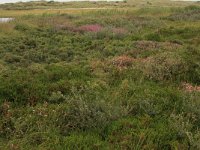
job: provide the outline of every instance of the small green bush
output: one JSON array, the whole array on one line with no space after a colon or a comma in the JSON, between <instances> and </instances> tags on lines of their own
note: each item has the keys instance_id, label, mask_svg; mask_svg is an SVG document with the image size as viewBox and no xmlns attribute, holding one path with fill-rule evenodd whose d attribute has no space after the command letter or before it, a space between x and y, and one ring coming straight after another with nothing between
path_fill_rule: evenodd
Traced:
<instances>
[{"instance_id":1,"label":"small green bush","mask_svg":"<svg viewBox=\"0 0 200 150\"><path fill-rule=\"evenodd\" d=\"M68 100L67 102L69 106L69 109L64 112L59 117L59 121L58 121L61 131L59 131L63 134L69 134L69 132L74 131L86 131L90 129L101 128L105 126L111 121L116 119L122 115L123 115L123 110L120 110L117 106L113 107L108 104L104 102L99 102L93 101L93 103L80 99L81 100Z\"/></svg>"},{"instance_id":2,"label":"small green bush","mask_svg":"<svg viewBox=\"0 0 200 150\"><path fill-rule=\"evenodd\" d=\"M147 40L160 42L161 40L161 36L157 33L150 33L152 34L148 34L146 37Z\"/></svg>"}]
</instances>

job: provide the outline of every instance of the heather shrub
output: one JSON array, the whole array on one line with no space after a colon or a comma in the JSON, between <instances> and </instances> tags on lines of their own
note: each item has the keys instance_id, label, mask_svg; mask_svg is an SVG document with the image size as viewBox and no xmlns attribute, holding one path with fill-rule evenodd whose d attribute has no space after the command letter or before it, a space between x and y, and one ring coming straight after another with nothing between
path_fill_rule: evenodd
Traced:
<instances>
[{"instance_id":1,"label":"heather shrub","mask_svg":"<svg viewBox=\"0 0 200 150\"><path fill-rule=\"evenodd\" d=\"M82 99L78 99L80 100L69 100L67 101L69 108L69 109L62 113L59 117L58 123L60 127L60 132L65 135L65 134L69 134L70 131L86 131L90 129L101 128L105 126L111 121L116 119L122 115L123 115L123 108L121 111L120 107L116 106L112 106L112 105L103 101L93 101L93 103L87 101Z\"/></svg>"},{"instance_id":2,"label":"heather shrub","mask_svg":"<svg viewBox=\"0 0 200 150\"><path fill-rule=\"evenodd\" d=\"M187 92L200 92L200 86L193 86L192 84L188 83L183 83L182 85L183 89Z\"/></svg>"},{"instance_id":3,"label":"heather shrub","mask_svg":"<svg viewBox=\"0 0 200 150\"><path fill-rule=\"evenodd\" d=\"M23 32L27 31L31 29L29 25L28 27L28 25L19 23L19 24L16 25L14 29L19 31L23 31Z\"/></svg>"},{"instance_id":4,"label":"heather shrub","mask_svg":"<svg viewBox=\"0 0 200 150\"><path fill-rule=\"evenodd\" d=\"M4 61L11 64L18 63L21 61L21 57L19 57L19 56L8 53L8 55L7 53L4 57Z\"/></svg>"},{"instance_id":5,"label":"heather shrub","mask_svg":"<svg viewBox=\"0 0 200 150\"><path fill-rule=\"evenodd\" d=\"M146 38L147 40L160 42L161 40L161 36L157 33L151 33L147 35Z\"/></svg>"},{"instance_id":6,"label":"heather shrub","mask_svg":"<svg viewBox=\"0 0 200 150\"><path fill-rule=\"evenodd\" d=\"M189 66L188 69L189 69L187 75L188 76L187 79L188 81L199 85L200 83L200 66L199 62L200 56L200 52L198 48L193 47L189 47L184 51L183 56L184 60L186 61L188 66Z\"/></svg>"},{"instance_id":7,"label":"heather shrub","mask_svg":"<svg viewBox=\"0 0 200 150\"><path fill-rule=\"evenodd\" d=\"M60 149L65 146L62 144L62 140L58 134L55 132L49 131L47 132L38 132L32 133L27 136L22 137L24 138L12 140L4 147L7 149L33 149L34 146L34 149L53 149L51 148L58 150L56 149Z\"/></svg>"},{"instance_id":8,"label":"heather shrub","mask_svg":"<svg viewBox=\"0 0 200 150\"><path fill-rule=\"evenodd\" d=\"M33 105L39 101L41 101L45 99L47 95L45 87L45 85L40 81L34 77L33 77L31 73L24 70L19 70L15 72L4 72L6 73L2 75L7 77L6 79L1 76L0 81L1 82L0 89L0 98L14 103L17 105L24 104L28 104Z\"/></svg>"},{"instance_id":9,"label":"heather shrub","mask_svg":"<svg viewBox=\"0 0 200 150\"><path fill-rule=\"evenodd\" d=\"M200 148L199 146L200 134L198 129L194 128L194 127L190 120L189 119L191 118L186 117L182 114L177 115L173 114L170 117L170 124L169 124L172 131L176 133L176 137L177 139L181 139L183 142L184 143L189 143L186 145L184 147L188 147L192 149L198 149ZM180 145L176 145L176 147L179 147ZM195 132L192 131L195 130ZM183 143L182 145L183 147Z\"/></svg>"},{"instance_id":10,"label":"heather shrub","mask_svg":"<svg viewBox=\"0 0 200 150\"><path fill-rule=\"evenodd\" d=\"M182 110L182 103L184 99L183 97L177 89L172 87L165 87L165 88L156 84L152 82L144 82L144 78L141 74L137 74L141 76L139 82L131 81L135 79L130 77L129 81L128 81L124 79L117 89L120 89L116 92L116 96L115 101L120 102L123 107L125 107L128 114L133 115L143 115L145 114L154 117L158 116L164 113L165 114L167 115L171 113L171 111L174 111L174 109L178 111Z\"/></svg>"},{"instance_id":11,"label":"heather shrub","mask_svg":"<svg viewBox=\"0 0 200 150\"><path fill-rule=\"evenodd\" d=\"M156 34L159 34L163 39L167 39L171 41L176 40L185 40L186 44L188 39L196 38L198 37L199 29L199 28L194 27L192 28L188 27L176 28L172 26L171 26L167 28L163 28L159 30Z\"/></svg>"},{"instance_id":12,"label":"heather shrub","mask_svg":"<svg viewBox=\"0 0 200 150\"><path fill-rule=\"evenodd\" d=\"M7 119L4 119L0 120L0 134L1 132L0 138L9 139L11 137L12 137L14 129L15 129L14 124L14 123L11 119L11 118Z\"/></svg>"},{"instance_id":13,"label":"heather shrub","mask_svg":"<svg viewBox=\"0 0 200 150\"><path fill-rule=\"evenodd\" d=\"M8 68L4 65L0 63L0 73L2 73L6 71L7 69Z\"/></svg>"},{"instance_id":14,"label":"heather shrub","mask_svg":"<svg viewBox=\"0 0 200 150\"><path fill-rule=\"evenodd\" d=\"M115 28L112 30L114 38L117 39L122 39L126 37L127 35L128 37L128 31L126 29L120 28Z\"/></svg>"},{"instance_id":15,"label":"heather shrub","mask_svg":"<svg viewBox=\"0 0 200 150\"><path fill-rule=\"evenodd\" d=\"M133 64L134 60L133 58L126 56L121 56L114 58L112 62L112 64L120 68L126 67L124 68L129 67Z\"/></svg>"},{"instance_id":16,"label":"heather shrub","mask_svg":"<svg viewBox=\"0 0 200 150\"><path fill-rule=\"evenodd\" d=\"M48 102L53 103L60 103L64 101L66 99L64 95L59 91L57 92L53 92L49 98Z\"/></svg>"},{"instance_id":17,"label":"heather shrub","mask_svg":"<svg viewBox=\"0 0 200 150\"><path fill-rule=\"evenodd\" d=\"M131 117L127 118L124 118L112 123L108 128L108 135L107 140L112 143L113 143L112 148L115 149L132 149L134 146L134 149L170 149L174 148L173 144L174 137L173 132L169 129L168 124L168 123L161 119L154 122L152 121L155 121L153 117L148 116L144 116L139 119ZM178 141L176 142L181 145L182 145L182 143ZM188 146L183 145L184 149ZM155 127L159 129L155 130L154 129Z\"/></svg>"},{"instance_id":18,"label":"heather shrub","mask_svg":"<svg viewBox=\"0 0 200 150\"><path fill-rule=\"evenodd\" d=\"M177 55L172 53L162 53L164 54L155 55L155 56L150 58L145 62L143 70L145 75L151 79L153 79L159 81L164 81L166 80L171 81L175 81L177 82L183 80L187 78L186 76L189 69L187 64L188 63L184 61L184 59Z\"/></svg>"},{"instance_id":19,"label":"heather shrub","mask_svg":"<svg viewBox=\"0 0 200 150\"><path fill-rule=\"evenodd\" d=\"M118 40L123 40L128 34L126 30L118 28L113 28L107 27L109 28L105 28L95 34L93 34L93 37L96 39L101 40L106 39L110 39L115 40L113 39Z\"/></svg>"},{"instance_id":20,"label":"heather shrub","mask_svg":"<svg viewBox=\"0 0 200 150\"><path fill-rule=\"evenodd\" d=\"M82 150L91 149L108 149L108 146L106 142L101 140L101 137L97 136L99 135L91 134L87 134L83 132L84 133L74 134L70 135L72 136L66 137L63 139L63 147L66 149L84 149Z\"/></svg>"},{"instance_id":21,"label":"heather shrub","mask_svg":"<svg viewBox=\"0 0 200 150\"><path fill-rule=\"evenodd\" d=\"M200 13L200 7L196 6L190 6L186 7L179 12L176 13L171 15L168 17L166 18L172 21L178 21L182 20L187 21L197 21L200 19L199 15Z\"/></svg>"},{"instance_id":22,"label":"heather shrub","mask_svg":"<svg viewBox=\"0 0 200 150\"><path fill-rule=\"evenodd\" d=\"M100 40L105 39L112 39L112 34L109 30L108 32L108 29L106 29L102 30L102 31L97 33L97 34L94 35L95 38Z\"/></svg>"},{"instance_id":23,"label":"heather shrub","mask_svg":"<svg viewBox=\"0 0 200 150\"><path fill-rule=\"evenodd\" d=\"M28 66L29 71L33 73L34 74L41 73L45 73L46 71L44 66L40 64L36 63L32 63L32 64Z\"/></svg>"},{"instance_id":24,"label":"heather shrub","mask_svg":"<svg viewBox=\"0 0 200 150\"><path fill-rule=\"evenodd\" d=\"M100 25L96 24L92 24L90 25L84 25L78 28L77 30L79 30L85 32L98 32L102 30L104 28Z\"/></svg>"}]
</instances>

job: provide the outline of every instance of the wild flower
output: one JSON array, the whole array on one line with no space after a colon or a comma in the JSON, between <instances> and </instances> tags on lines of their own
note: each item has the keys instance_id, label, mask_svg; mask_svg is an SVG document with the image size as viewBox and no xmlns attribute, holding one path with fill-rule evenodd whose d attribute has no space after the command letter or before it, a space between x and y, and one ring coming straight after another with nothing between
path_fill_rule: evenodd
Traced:
<instances>
[{"instance_id":1,"label":"wild flower","mask_svg":"<svg viewBox=\"0 0 200 150\"><path fill-rule=\"evenodd\" d=\"M100 25L96 24L92 24L90 25L84 25L78 28L79 31L94 32L99 32L104 28Z\"/></svg>"}]
</instances>

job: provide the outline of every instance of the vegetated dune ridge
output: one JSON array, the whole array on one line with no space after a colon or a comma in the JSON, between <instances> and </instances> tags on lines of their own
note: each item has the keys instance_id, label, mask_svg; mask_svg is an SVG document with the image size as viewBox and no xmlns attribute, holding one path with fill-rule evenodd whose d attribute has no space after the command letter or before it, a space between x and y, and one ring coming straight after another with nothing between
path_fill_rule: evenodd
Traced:
<instances>
[{"instance_id":1,"label":"vegetated dune ridge","mask_svg":"<svg viewBox=\"0 0 200 150\"><path fill-rule=\"evenodd\" d=\"M149 1L137 1L117 2L119 3L91 3L87 2L79 3L32 2L0 5L0 17L10 17L15 19L6 23L0 23L0 149L16 150L21 149L53 149L57 150L64 149L149 149L162 150L175 149L200 149L200 135L199 131L200 113L200 19L200 4L191 2ZM110 9L88 9L84 8L112 8ZM74 10L67 8L82 8Z\"/></svg>"},{"instance_id":2,"label":"vegetated dune ridge","mask_svg":"<svg viewBox=\"0 0 200 150\"><path fill-rule=\"evenodd\" d=\"M115 1L119 1L119 2L124 0L54 0L54 2L83 2L87 1L94 2L107 1L107 2L112 1L110 2L114 1L117 2ZM25 2L35 2L33 1L37 2L40 0L1 0L0 3L1 4L10 3ZM52 0L43 0L47 2L52 2Z\"/></svg>"}]
</instances>

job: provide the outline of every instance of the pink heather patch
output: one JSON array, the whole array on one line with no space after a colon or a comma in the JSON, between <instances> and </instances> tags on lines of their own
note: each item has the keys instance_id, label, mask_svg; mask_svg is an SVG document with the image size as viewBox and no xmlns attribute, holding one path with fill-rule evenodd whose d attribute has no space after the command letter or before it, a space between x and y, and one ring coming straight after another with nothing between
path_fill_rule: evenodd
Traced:
<instances>
[{"instance_id":1,"label":"pink heather patch","mask_svg":"<svg viewBox=\"0 0 200 150\"><path fill-rule=\"evenodd\" d=\"M91 24L93 25L86 25L79 27L80 32L81 31L94 32L98 32L102 30L104 28L100 25L96 24Z\"/></svg>"},{"instance_id":2,"label":"pink heather patch","mask_svg":"<svg viewBox=\"0 0 200 150\"><path fill-rule=\"evenodd\" d=\"M118 34L126 34L127 32L127 30L122 28L114 28L113 31L113 33Z\"/></svg>"}]
</instances>

